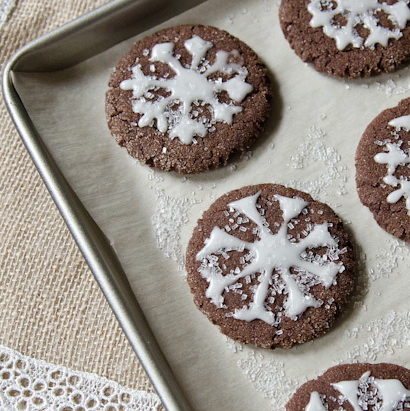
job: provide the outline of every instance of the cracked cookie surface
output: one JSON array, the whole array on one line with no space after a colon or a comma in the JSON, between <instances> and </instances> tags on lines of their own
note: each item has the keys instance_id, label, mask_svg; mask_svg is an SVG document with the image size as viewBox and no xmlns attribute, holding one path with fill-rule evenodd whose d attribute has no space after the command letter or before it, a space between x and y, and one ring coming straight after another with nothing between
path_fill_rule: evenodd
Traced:
<instances>
[{"instance_id":1,"label":"cracked cookie surface","mask_svg":"<svg viewBox=\"0 0 410 411\"><path fill-rule=\"evenodd\" d=\"M410 99L404 99L395 107L387 109L380 113L367 127L361 138L356 151L356 184L359 197L362 203L369 208L379 226L399 239L410 242L410 158L409 154L410 148Z\"/></svg>"},{"instance_id":2,"label":"cracked cookie surface","mask_svg":"<svg viewBox=\"0 0 410 411\"><path fill-rule=\"evenodd\" d=\"M410 406L410 370L401 366L389 363L370 364L366 363L356 363L339 365L330 368L322 375L301 385L286 406L286 411L296 411L315 410L319 411L332 410L407 410Z\"/></svg>"},{"instance_id":3,"label":"cracked cookie surface","mask_svg":"<svg viewBox=\"0 0 410 411\"><path fill-rule=\"evenodd\" d=\"M311 340L327 332L345 307L353 288L355 277L355 262L350 238L338 216L325 204L315 201L306 193L275 184L262 184L243 187L225 194L213 203L198 222L188 246L186 257L187 280L197 306L224 334L241 343L249 343L264 348L288 348Z\"/></svg>"},{"instance_id":4,"label":"cracked cookie surface","mask_svg":"<svg viewBox=\"0 0 410 411\"><path fill-rule=\"evenodd\" d=\"M109 89L106 95L106 113L109 129L119 145L126 147L129 154L147 165L167 171L175 171L181 174L197 173L227 164L229 157L235 153L246 151L260 134L270 109L270 81L266 67L249 46L227 32L214 27L197 25L182 25L164 29L140 40L119 62L109 81Z\"/></svg>"},{"instance_id":5,"label":"cracked cookie surface","mask_svg":"<svg viewBox=\"0 0 410 411\"><path fill-rule=\"evenodd\" d=\"M294 51L304 62L312 64L317 71L343 78L365 78L378 73L394 71L410 58L410 6L406 0L399 0L379 1L369 0L354 2L343 0L282 0L279 11L280 23L285 37Z\"/></svg>"}]
</instances>

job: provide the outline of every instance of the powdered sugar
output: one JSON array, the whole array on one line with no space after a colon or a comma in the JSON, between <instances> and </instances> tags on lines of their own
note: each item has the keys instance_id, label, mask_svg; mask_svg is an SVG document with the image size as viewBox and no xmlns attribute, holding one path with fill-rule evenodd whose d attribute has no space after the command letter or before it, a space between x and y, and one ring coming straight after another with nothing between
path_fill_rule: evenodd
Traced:
<instances>
[{"instance_id":1,"label":"powdered sugar","mask_svg":"<svg viewBox=\"0 0 410 411\"><path fill-rule=\"evenodd\" d=\"M372 362L381 361L381 357L385 358L388 357L393 361L393 357L397 352L406 348L410 347L410 312L406 311L397 312L391 309L384 317L376 318L370 322L358 324L346 331L345 332L346 336L352 340L360 340L364 339L364 341L354 345L354 341L349 342L353 345L337 363L354 362Z\"/></svg>"},{"instance_id":2,"label":"powdered sugar","mask_svg":"<svg viewBox=\"0 0 410 411\"><path fill-rule=\"evenodd\" d=\"M336 193L344 196L347 192L346 185L348 178L348 174L347 167L342 164L340 155L338 151L335 147L325 144L326 132L320 128L312 126L309 130L306 136L306 140L297 147L296 153L291 156L289 166L294 169L305 169L309 170L309 167L316 167L320 163L322 172L318 178L309 180L290 180L289 185L297 189L307 192L313 196L317 197L319 193L325 197L328 193L328 188L336 188Z\"/></svg>"},{"instance_id":3,"label":"powdered sugar","mask_svg":"<svg viewBox=\"0 0 410 411\"><path fill-rule=\"evenodd\" d=\"M181 242L180 241L180 233L182 226L188 222L188 210L196 201L192 199L167 196L164 191L157 189L155 192L157 201L156 212L151 219L158 248L163 251L165 257L170 259L178 264L179 271L183 271L184 267L184 260Z\"/></svg>"},{"instance_id":4,"label":"powdered sugar","mask_svg":"<svg viewBox=\"0 0 410 411\"><path fill-rule=\"evenodd\" d=\"M384 82L375 82L374 85L377 90L382 93L388 96L407 94L410 89L410 81L407 79L399 80L401 79L394 80L390 78Z\"/></svg>"},{"instance_id":5,"label":"powdered sugar","mask_svg":"<svg viewBox=\"0 0 410 411\"><path fill-rule=\"evenodd\" d=\"M260 392L264 397L272 400L272 409L283 410L292 393L297 389L301 382L290 378L287 375L285 364L274 359L265 360L263 356L252 351L249 351L247 357L238 361L238 365L243 371L246 376L252 383L256 391Z\"/></svg>"},{"instance_id":6,"label":"powdered sugar","mask_svg":"<svg viewBox=\"0 0 410 411\"><path fill-rule=\"evenodd\" d=\"M398 268L400 263L402 263L410 257L410 247L405 243L397 239L389 239L380 249L376 250L374 263L369 261L367 271L368 275L371 280L377 280L381 278L387 278Z\"/></svg>"}]
</instances>

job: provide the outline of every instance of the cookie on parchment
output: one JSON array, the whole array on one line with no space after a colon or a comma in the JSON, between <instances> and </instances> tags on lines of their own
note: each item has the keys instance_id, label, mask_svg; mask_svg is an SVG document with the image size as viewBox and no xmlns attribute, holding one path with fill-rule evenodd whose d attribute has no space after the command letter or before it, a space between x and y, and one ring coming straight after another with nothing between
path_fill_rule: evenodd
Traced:
<instances>
[{"instance_id":1,"label":"cookie on parchment","mask_svg":"<svg viewBox=\"0 0 410 411\"><path fill-rule=\"evenodd\" d=\"M280 22L284 35L296 53L304 62L311 63L317 71L343 78L364 78L377 73L393 71L410 58L410 6L408 0L366 0L362 1L340 0L282 0L280 8Z\"/></svg>"},{"instance_id":2,"label":"cookie on parchment","mask_svg":"<svg viewBox=\"0 0 410 411\"><path fill-rule=\"evenodd\" d=\"M402 240L410 243L410 98L401 101L398 106L383 111L368 125L359 143L356 153L356 181L357 189L361 202L369 208L378 224L389 233Z\"/></svg>"},{"instance_id":3,"label":"cookie on parchment","mask_svg":"<svg viewBox=\"0 0 410 411\"><path fill-rule=\"evenodd\" d=\"M187 280L198 308L229 337L241 343L250 343L263 348L287 348L311 340L327 331L345 306L354 285L355 267L352 245L340 219L327 205L315 201L306 193L274 184L261 184L242 188L225 194L213 203L198 222L188 246L186 257Z\"/></svg>"},{"instance_id":4,"label":"cookie on parchment","mask_svg":"<svg viewBox=\"0 0 410 411\"><path fill-rule=\"evenodd\" d=\"M109 89L106 95L106 114L109 128L119 145L124 146L130 155L151 166L168 171L173 170L182 174L196 173L226 164L232 153L246 151L260 133L270 109L270 82L266 68L254 51L244 43L227 32L214 27L198 25L182 25L164 29L142 39L119 62L109 81Z\"/></svg>"},{"instance_id":5,"label":"cookie on parchment","mask_svg":"<svg viewBox=\"0 0 410 411\"><path fill-rule=\"evenodd\" d=\"M410 370L400 366L388 363L370 364L358 363L335 366L329 369L321 376L314 380L308 381L299 388L286 406L286 411L315 411L338 410L391 410L410 410Z\"/></svg>"}]
</instances>

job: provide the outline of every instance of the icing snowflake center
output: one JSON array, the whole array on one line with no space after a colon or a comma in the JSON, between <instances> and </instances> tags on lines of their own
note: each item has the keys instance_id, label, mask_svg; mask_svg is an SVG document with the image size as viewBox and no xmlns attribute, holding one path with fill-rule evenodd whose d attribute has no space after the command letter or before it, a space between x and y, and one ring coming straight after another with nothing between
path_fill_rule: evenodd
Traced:
<instances>
[{"instance_id":1,"label":"icing snowflake center","mask_svg":"<svg viewBox=\"0 0 410 411\"><path fill-rule=\"evenodd\" d=\"M367 410L370 403L376 406L373 408L382 411L394 411L400 403L406 400L410 395L410 391L404 387L400 380L394 379L376 379L370 376L370 371L368 371L361 376L359 380L341 381L331 385L341 393L344 399L348 401L355 411ZM317 392L312 392L310 398L310 403L306 406L305 411L319 411L328 409L323 404L322 400ZM370 384L374 386L375 390L369 388Z\"/></svg>"},{"instance_id":2,"label":"icing snowflake center","mask_svg":"<svg viewBox=\"0 0 410 411\"><path fill-rule=\"evenodd\" d=\"M390 39L399 39L402 35L402 31L406 26L410 18L409 0L399 0L395 3L391 5L377 0L311 0L308 6L308 10L312 15L310 25L315 28L322 27L325 34L336 41L336 45L339 50L343 50L350 44L356 48L365 47L372 48L378 43L386 47ZM381 15L386 15L392 28L385 27L381 24ZM359 26L364 27L369 34L365 40L357 31Z\"/></svg>"},{"instance_id":3,"label":"icing snowflake center","mask_svg":"<svg viewBox=\"0 0 410 411\"><path fill-rule=\"evenodd\" d=\"M402 176L398 178L395 175L396 171L399 166L404 166L410 163L410 157L408 153L401 148L402 141L396 143L386 143L385 146L387 151L382 152L375 155L374 160L380 164L386 164L387 168L387 175L383 178L383 182L393 187L398 187L397 189L389 194L386 199L388 203L397 203L401 198L405 198L406 202L406 207L410 216L410 182L407 178ZM410 115L393 119L388 123L390 127L395 127L397 131L403 130L410 131Z\"/></svg>"},{"instance_id":4,"label":"icing snowflake center","mask_svg":"<svg viewBox=\"0 0 410 411\"><path fill-rule=\"evenodd\" d=\"M183 44L192 57L189 67L184 67L174 53L175 46L173 42L157 44L152 48L150 61L166 63L175 74L172 78L167 78L144 74L139 64L132 68L132 77L121 82L120 87L124 90L133 90L132 107L134 112L142 115L138 123L139 127L153 126L156 119L156 127L162 134L167 132L171 139L177 138L184 144L193 143L195 137L205 137L213 128L216 122L232 123L234 115L242 111L242 107L234 103L241 103L244 99L254 88L245 81L248 73L247 68L238 63L230 62L232 56L238 57L239 53L235 51L228 52L221 50L217 52L215 61L211 66L205 59L206 53L214 45L210 42L205 41L198 36L194 36ZM226 92L230 99L231 103L220 103L218 96L221 92ZM165 97L158 95L153 99L159 89L165 90L169 94ZM216 73L228 75L227 79L209 77ZM151 69L155 72L155 66Z\"/></svg>"},{"instance_id":5,"label":"icing snowflake center","mask_svg":"<svg viewBox=\"0 0 410 411\"><path fill-rule=\"evenodd\" d=\"M271 291L272 279L275 269L279 274L284 284L286 296L284 304L285 315L294 319L309 307L317 307L321 305L309 292L303 289L291 272L292 267L298 270L300 274L313 276L321 284L328 288L334 283L336 275L344 269L343 264L330 261L312 261L302 258L305 250L324 246L335 249L337 245L336 240L329 233L327 223L315 225L307 235L298 242L290 240L288 233L288 223L299 215L309 203L299 198L290 198L276 195L275 199L279 204L284 221L277 233L273 235L259 211L256 204L261 192L259 192L254 195L232 202L229 206L246 217L256 223L260 238L253 243L244 241L230 234L218 227L214 227L209 238L205 240L205 245L196 256L197 260L202 262L199 271L209 284L205 295L218 307L223 307L224 298L223 294L226 289L236 284L243 278L248 278L258 273L259 284L254 288L252 303L240 309L236 309L233 314L234 318L247 321L260 319L273 326L278 320L268 308L265 303ZM219 259L214 257L235 250L242 251L249 250L249 264L226 275L222 275L222 270L213 263Z\"/></svg>"}]
</instances>

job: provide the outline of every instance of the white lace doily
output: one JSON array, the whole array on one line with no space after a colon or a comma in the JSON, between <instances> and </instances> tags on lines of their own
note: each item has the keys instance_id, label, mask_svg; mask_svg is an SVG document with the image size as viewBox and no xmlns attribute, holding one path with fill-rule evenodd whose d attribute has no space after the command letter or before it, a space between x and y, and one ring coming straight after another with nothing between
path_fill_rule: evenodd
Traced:
<instances>
[{"instance_id":1,"label":"white lace doily","mask_svg":"<svg viewBox=\"0 0 410 411\"><path fill-rule=\"evenodd\" d=\"M113 381L89 373L74 371L64 367L55 365L25 356L0 344L0 410L4 411L25 410L89 410L124 411L128 410L139 411L157 411L162 403L157 395L143 391L132 390L124 387Z\"/></svg>"}]
</instances>

